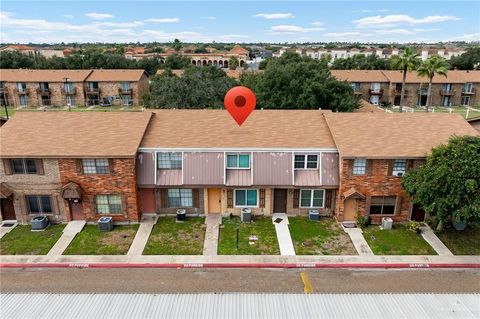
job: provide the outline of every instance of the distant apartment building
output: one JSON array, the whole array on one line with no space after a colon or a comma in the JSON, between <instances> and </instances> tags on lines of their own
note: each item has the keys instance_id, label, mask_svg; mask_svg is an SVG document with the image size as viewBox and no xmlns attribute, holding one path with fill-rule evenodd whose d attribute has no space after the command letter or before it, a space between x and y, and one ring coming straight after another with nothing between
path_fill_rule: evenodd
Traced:
<instances>
[{"instance_id":1,"label":"distant apartment building","mask_svg":"<svg viewBox=\"0 0 480 319\"><path fill-rule=\"evenodd\" d=\"M0 74L0 104L18 107L54 107L103 105L120 105L127 106L140 104L142 95L148 88L148 78L144 70L60 70L16 69L1 69Z\"/></svg>"},{"instance_id":2,"label":"distant apartment building","mask_svg":"<svg viewBox=\"0 0 480 319\"><path fill-rule=\"evenodd\" d=\"M352 85L355 94L375 105L384 104L400 105L400 99L402 87L403 71L373 70L332 70L331 72L338 80L347 81ZM478 106L480 103L480 98L477 93L480 88L480 71L468 71L450 70L446 77L438 75L434 75L432 86L432 106L441 106L445 107L458 106ZM405 106L426 106L429 78L418 76L416 72L409 72L406 79L404 103Z\"/></svg>"},{"instance_id":3,"label":"distant apartment building","mask_svg":"<svg viewBox=\"0 0 480 319\"><path fill-rule=\"evenodd\" d=\"M322 48L288 48L286 47L279 50L272 55L277 58L286 52L293 52L303 56L308 56L315 59L319 59L329 57L331 62L340 59L350 58L359 54L367 56L374 55L380 58L388 59L395 55L399 55L403 50L396 48L334 48L330 49ZM453 57L460 55L466 52L466 50L461 48L422 48L417 50L420 60L425 60L435 55L439 56L448 60Z\"/></svg>"},{"instance_id":4,"label":"distant apartment building","mask_svg":"<svg viewBox=\"0 0 480 319\"><path fill-rule=\"evenodd\" d=\"M192 64L199 66L211 65L226 69L229 68L229 59L233 57L237 58L239 62L239 66L242 68L249 58L249 51L236 44L230 51L221 51L210 49L208 53L193 53L194 49L188 50L183 49L180 53L183 56L190 58ZM127 50L125 54L126 59L138 60L145 58L159 58L162 62L169 56L176 53L173 49L163 53L146 53L138 48Z\"/></svg>"}]
</instances>

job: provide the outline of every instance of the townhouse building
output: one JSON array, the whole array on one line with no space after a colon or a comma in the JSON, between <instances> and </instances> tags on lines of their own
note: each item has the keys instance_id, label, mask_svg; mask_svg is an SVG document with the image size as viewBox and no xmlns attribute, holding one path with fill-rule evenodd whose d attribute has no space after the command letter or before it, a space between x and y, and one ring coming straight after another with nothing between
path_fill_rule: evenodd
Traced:
<instances>
[{"instance_id":1,"label":"townhouse building","mask_svg":"<svg viewBox=\"0 0 480 319\"><path fill-rule=\"evenodd\" d=\"M346 81L350 83L354 89L355 94L375 105L385 103L399 106L402 87L403 71L379 70L331 70L332 75L339 80ZM480 98L477 93L480 87L480 71L470 71L450 70L446 77L438 75L434 76L432 84L432 95L431 105L447 107L456 106L478 106L480 103ZM427 77L419 77L416 72L408 72L406 79L404 103L405 106L426 106L429 80Z\"/></svg>"},{"instance_id":2,"label":"townhouse building","mask_svg":"<svg viewBox=\"0 0 480 319\"><path fill-rule=\"evenodd\" d=\"M148 88L148 77L144 70L107 70L103 69L95 70L50 70L28 69L1 69L0 74L0 105L9 105L17 107L62 107L69 106L114 105L128 106L142 104L141 98Z\"/></svg>"},{"instance_id":3,"label":"townhouse building","mask_svg":"<svg viewBox=\"0 0 480 319\"><path fill-rule=\"evenodd\" d=\"M112 216L116 222L138 221L139 213L137 198L135 159L136 152L151 117L151 113L123 112L102 113L98 112L18 112L0 129L1 145L0 178L1 182L0 193L1 220L17 220L26 224L33 216L46 215L54 223L78 220L96 221L101 216Z\"/></svg>"},{"instance_id":4,"label":"townhouse building","mask_svg":"<svg viewBox=\"0 0 480 319\"><path fill-rule=\"evenodd\" d=\"M250 208L254 215L270 215L277 212L306 215L310 209L315 209L325 216L333 216L339 221L355 221L358 215L369 215L374 223L387 215L396 221L423 220L426 216L421 208L413 204L401 186L401 180L404 173L421 165L432 148L446 142L453 135L480 135L470 124L457 114L439 113L420 113L392 114L381 112L337 113L315 110L255 110L240 128L225 110L159 110L140 112L18 112L0 128L1 145L0 178L1 220L15 219L25 224L34 216L45 213L53 223L79 219L94 222L101 216L112 216L117 223L138 222L143 214L175 214L179 208L190 214L220 213L226 215L240 215L242 208Z\"/></svg>"},{"instance_id":5,"label":"townhouse building","mask_svg":"<svg viewBox=\"0 0 480 319\"><path fill-rule=\"evenodd\" d=\"M335 207L335 199L338 186L338 154L321 111L255 111L240 128L225 110L163 110L155 112L137 155L137 181L142 212L165 214L175 213L177 209L184 209L189 213L218 213L239 215L242 207L250 207L253 214L269 215L275 212L286 212L290 214L305 214L314 207L327 215L332 215Z\"/></svg>"},{"instance_id":6,"label":"townhouse building","mask_svg":"<svg viewBox=\"0 0 480 319\"><path fill-rule=\"evenodd\" d=\"M424 221L425 213L420 206L412 204L411 200L401 185L402 177L408 170L414 169L423 164L426 156L432 148L447 142L450 137L454 135L460 136L465 135L478 136L479 134L460 116L456 114L440 113L410 113L402 114L380 113L326 113L325 117L339 154L339 188L335 215L338 221L354 221L358 215L370 216L372 222L379 223L383 217L390 217L396 221L405 221L409 220Z\"/></svg>"}]
</instances>

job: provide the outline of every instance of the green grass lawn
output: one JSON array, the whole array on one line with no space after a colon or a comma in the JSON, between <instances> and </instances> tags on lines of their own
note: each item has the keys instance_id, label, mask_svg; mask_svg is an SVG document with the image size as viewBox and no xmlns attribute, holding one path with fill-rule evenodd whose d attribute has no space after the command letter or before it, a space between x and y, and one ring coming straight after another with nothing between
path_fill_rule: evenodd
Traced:
<instances>
[{"instance_id":1,"label":"green grass lawn","mask_svg":"<svg viewBox=\"0 0 480 319\"><path fill-rule=\"evenodd\" d=\"M60 224L58 225L50 225L43 231L39 231L31 232L31 225L18 225L0 240L0 255L46 255L60 237L65 226L65 224Z\"/></svg>"},{"instance_id":2,"label":"green grass lawn","mask_svg":"<svg viewBox=\"0 0 480 319\"><path fill-rule=\"evenodd\" d=\"M203 252L203 247L205 235L205 231L204 218L196 217L187 217L186 221L178 224L175 217L160 217L157 223L154 227L150 235L149 239L143 252L146 255L201 255Z\"/></svg>"},{"instance_id":3,"label":"green grass lawn","mask_svg":"<svg viewBox=\"0 0 480 319\"><path fill-rule=\"evenodd\" d=\"M467 107L457 106L455 107L451 107L452 111L452 113L456 113L461 115L462 117L467 118ZM431 113L433 109L435 113L450 113L450 109L447 107L432 106L428 108ZM471 109L468 112L468 118L472 118L480 116L480 111L476 111ZM411 108L412 110L413 108L414 112L424 112L426 111L422 108L418 107L410 107L409 105L409 108L403 111L406 112L411 112ZM398 112L399 108L397 107L395 108L386 108L394 112ZM480 109L479 105L471 107L475 109Z\"/></svg>"},{"instance_id":4,"label":"green grass lawn","mask_svg":"<svg viewBox=\"0 0 480 319\"><path fill-rule=\"evenodd\" d=\"M132 242L139 227L136 223L135 225L123 226L114 226L113 230L108 232L103 232L99 230L98 225L86 225L80 233L78 233L74 239L64 252L63 255L119 255L126 254Z\"/></svg>"},{"instance_id":5,"label":"green grass lawn","mask_svg":"<svg viewBox=\"0 0 480 319\"><path fill-rule=\"evenodd\" d=\"M453 229L446 230L440 233L436 234L441 241L448 247L453 254L458 255L480 255L480 227L475 228L471 228L471 227L463 231L457 231Z\"/></svg>"},{"instance_id":6,"label":"green grass lawn","mask_svg":"<svg viewBox=\"0 0 480 319\"><path fill-rule=\"evenodd\" d=\"M348 235L343 230L340 225L331 219L323 219L320 221L310 221L308 217L300 216L289 217L289 229L295 249L297 255L356 255L357 253Z\"/></svg>"},{"instance_id":7,"label":"green grass lawn","mask_svg":"<svg viewBox=\"0 0 480 319\"><path fill-rule=\"evenodd\" d=\"M280 253L274 225L273 225L271 217L254 217L252 223L242 223L239 217L234 217L230 218L224 218L220 230L218 248L218 254L223 255L276 255ZM237 247L237 226L239 230L239 234L238 249ZM257 236L258 240L250 240L250 236Z\"/></svg>"},{"instance_id":8,"label":"green grass lawn","mask_svg":"<svg viewBox=\"0 0 480 319\"><path fill-rule=\"evenodd\" d=\"M410 231L403 225L395 224L392 230L382 230L377 226L372 225L363 230L363 235L368 243L374 254L379 255L436 255L436 253L430 245L425 241L421 235Z\"/></svg>"}]
</instances>

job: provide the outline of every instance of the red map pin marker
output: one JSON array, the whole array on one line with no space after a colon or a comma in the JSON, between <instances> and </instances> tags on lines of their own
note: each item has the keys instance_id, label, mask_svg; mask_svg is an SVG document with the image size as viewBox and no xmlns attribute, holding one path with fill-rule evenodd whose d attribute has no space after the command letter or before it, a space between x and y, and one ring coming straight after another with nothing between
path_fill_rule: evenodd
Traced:
<instances>
[{"instance_id":1,"label":"red map pin marker","mask_svg":"<svg viewBox=\"0 0 480 319\"><path fill-rule=\"evenodd\" d=\"M227 110L237 123L240 127L256 107L256 97L254 93L249 89L240 85L229 90L226 94L224 100L224 105Z\"/></svg>"}]
</instances>

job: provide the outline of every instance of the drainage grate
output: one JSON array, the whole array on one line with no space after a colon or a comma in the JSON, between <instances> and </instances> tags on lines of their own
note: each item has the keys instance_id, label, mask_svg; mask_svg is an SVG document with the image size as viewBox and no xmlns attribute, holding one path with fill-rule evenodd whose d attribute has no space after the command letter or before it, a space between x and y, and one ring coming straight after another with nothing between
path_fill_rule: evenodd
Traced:
<instances>
[{"instance_id":1,"label":"drainage grate","mask_svg":"<svg viewBox=\"0 0 480 319\"><path fill-rule=\"evenodd\" d=\"M281 218L277 218L273 221L276 223L280 223L284 220Z\"/></svg>"},{"instance_id":2,"label":"drainage grate","mask_svg":"<svg viewBox=\"0 0 480 319\"><path fill-rule=\"evenodd\" d=\"M4 223L0 226L3 227L12 227L16 224L12 223Z\"/></svg>"}]
</instances>

